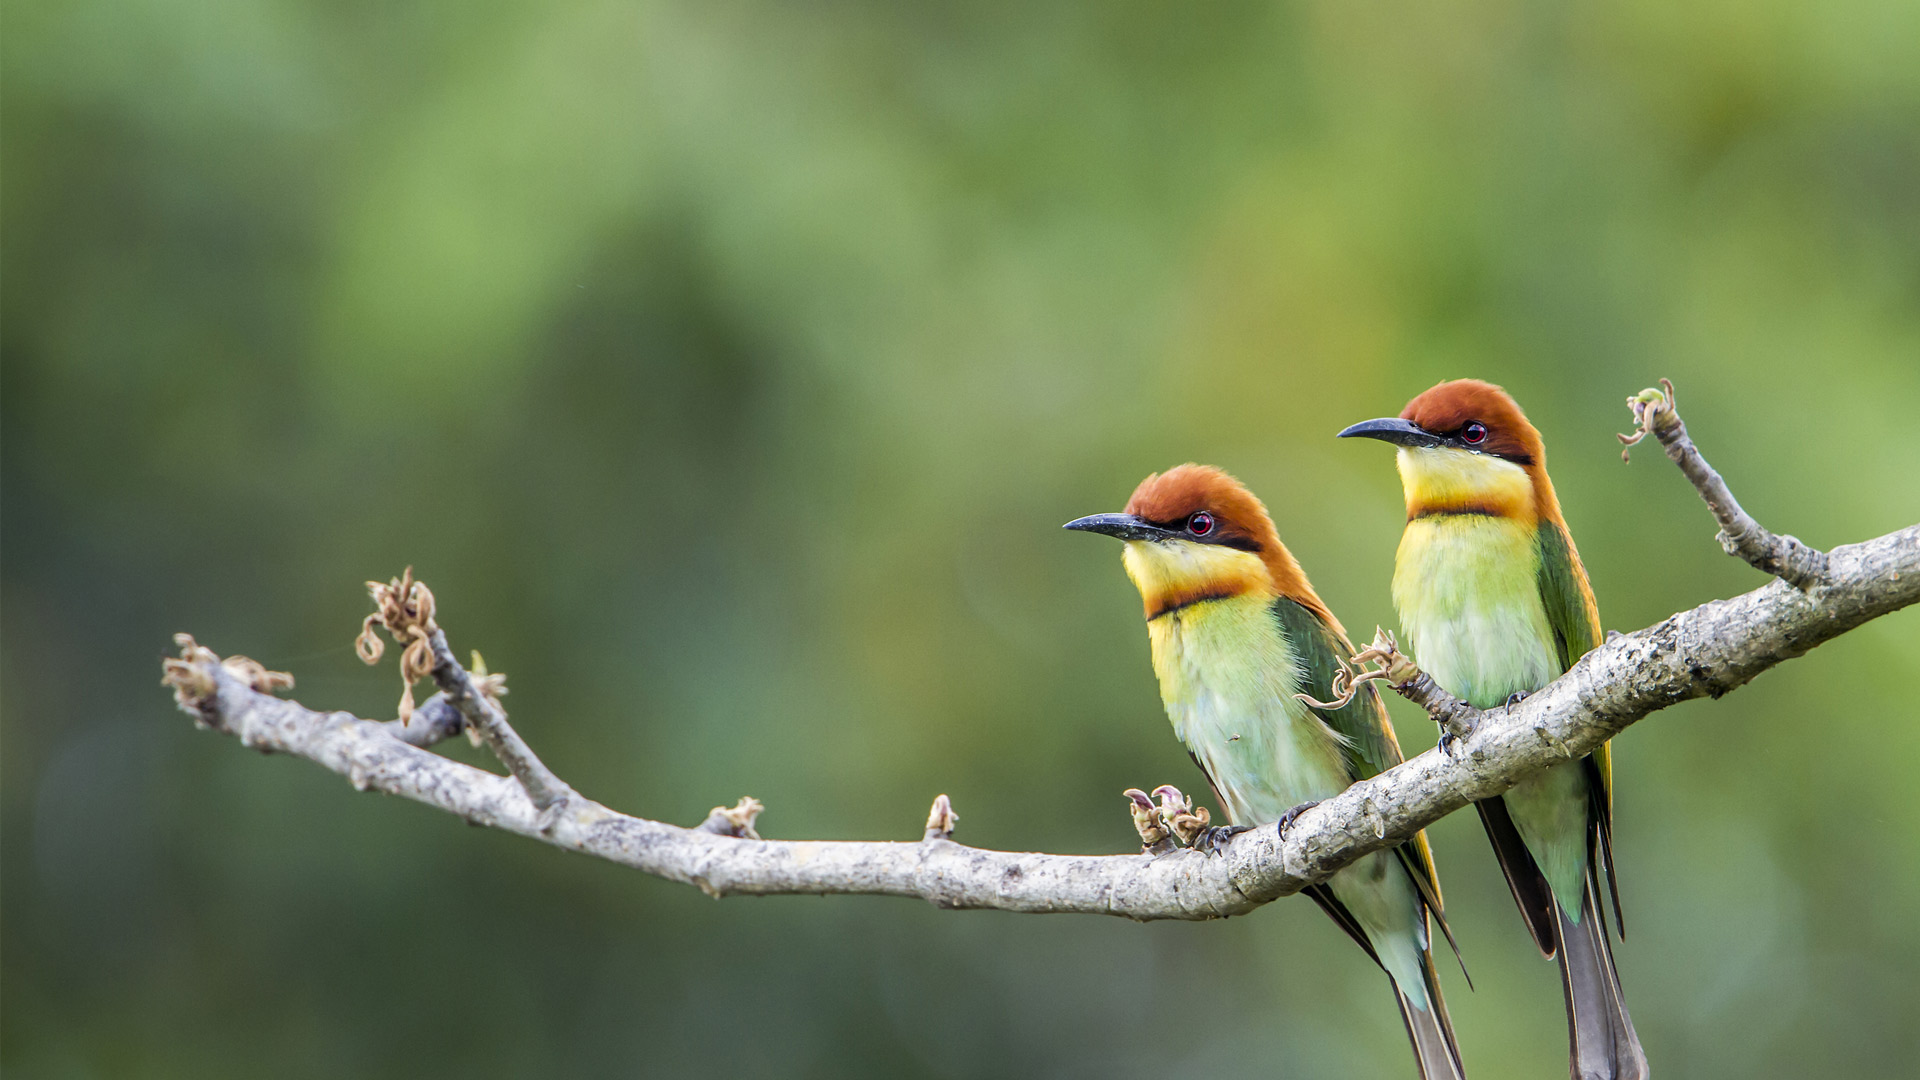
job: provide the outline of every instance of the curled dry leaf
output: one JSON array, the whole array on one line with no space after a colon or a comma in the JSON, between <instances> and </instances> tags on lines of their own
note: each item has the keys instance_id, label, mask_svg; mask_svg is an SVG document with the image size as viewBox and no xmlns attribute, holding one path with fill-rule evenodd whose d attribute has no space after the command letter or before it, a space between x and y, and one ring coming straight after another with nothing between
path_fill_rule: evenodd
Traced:
<instances>
[{"instance_id":1,"label":"curled dry leaf","mask_svg":"<svg viewBox=\"0 0 1920 1080\"><path fill-rule=\"evenodd\" d=\"M180 657L163 660L163 685L173 688L178 704L195 709L214 695L217 686L204 667L217 663L240 679L253 690L264 694L294 687L294 678L290 673L273 671L248 657L237 655L222 659L211 650L198 644L191 634L177 633L173 638L181 650Z\"/></svg>"},{"instance_id":2,"label":"curled dry leaf","mask_svg":"<svg viewBox=\"0 0 1920 1080\"><path fill-rule=\"evenodd\" d=\"M222 660L222 665L242 679L250 688L262 693L271 693L283 689L292 689L295 684L293 676L289 673L269 670L263 665L243 655L233 655Z\"/></svg>"},{"instance_id":3,"label":"curled dry leaf","mask_svg":"<svg viewBox=\"0 0 1920 1080\"><path fill-rule=\"evenodd\" d=\"M1306 694L1294 694L1295 698L1315 708L1330 710L1345 708L1357 695L1362 685L1371 681L1387 681L1390 685L1398 686L1410 681L1420 674L1419 669L1399 651L1394 636L1383 628L1376 627L1376 637L1370 645L1349 659L1343 660L1330 685L1334 695L1331 701L1319 701ZM1367 664L1377 664L1376 668L1363 668Z\"/></svg>"},{"instance_id":4,"label":"curled dry leaf","mask_svg":"<svg viewBox=\"0 0 1920 1080\"><path fill-rule=\"evenodd\" d=\"M191 634L176 633L173 640L182 649L179 658L168 658L163 661L163 685L173 689L178 705L194 711L213 694L215 687L213 679L202 670L202 664L218 663L219 658L211 650L199 645Z\"/></svg>"},{"instance_id":5,"label":"curled dry leaf","mask_svg":"<svg viewBox=\"0 0 1920 1080\"><path fill-rule=\"evenodd\" d=\"M1203 806L1196 807L1191 798L1172 785L1160 785L1153 793L1160 800L1157 812L1170 830L1183 844L1191 847L1197 837L1210 825L1210 811Z\"/></svg>"},{"instance_id":6,"label":"curled dry leaf","mask_svg":"<svg viewBox=\"0 0 1920 1080\"><path fill-rule=\"evenodd\" d=\"M401 658L402 695L399 705L399 717L404 726L414 710L412 684L431 675L433 668L431 637L439 629L434 621L434 600L432 592L423 582L414 580L411 565L401 575L387 583L372 581L365 583L377 610L364 620L362 631L355 641L356 653L369 665L377 663L384 653L384 646L375 629L382 628L404 649Z\"/></svg>"},{"instance_id":7,"label":"curled dry leaf","mask_svg":"<svg viewBox=\"0 0 1920 1080\"><path fill-rule=\"evenodd\" d=\"M1628 398L1627 402L1635 422L1635 430L1629 434L1617 434L1617 438L1623 443L1622 462L1630 462L1630 448L1654 433L1664 416L1677 414L1677 401L1672 383L1667 378L1661 378L1662 390L1648 388Z\"/></svg>"},{"instance_id":8,"label":"curled dry leaf","mask_svg":"<svg viewBox=\"0 0 1920 1080\"><path fill-rule=\"evenodd\" d=\"M1173 851L1178 847L1172 833L1148 794L1136 788L1129 788L1123 793L1129 801L1129 808L1135 828L1141 840L1143 854L1158 855Z\"/></svg>"}]
</instances>

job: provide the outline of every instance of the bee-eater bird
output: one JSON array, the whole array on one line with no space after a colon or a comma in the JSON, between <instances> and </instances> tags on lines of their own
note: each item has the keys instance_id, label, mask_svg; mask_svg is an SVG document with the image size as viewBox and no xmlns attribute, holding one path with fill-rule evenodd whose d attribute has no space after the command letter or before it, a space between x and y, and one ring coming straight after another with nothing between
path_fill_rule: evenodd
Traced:
<instances>
[{"instance_id":1,"label":"bee-eater bird","mask_svg":"<svg viewBox=\"0 0 1920 1080\"><path fill-rule=\"evenodd\" d=\"M1143 480L1121 513L1080 518L1064 526L1124 540L1124 566L1143 598L1154 667L1171 724L1207 777L1231 824L1196 845L1211 851L1223 836L1268 822L1290 825L1293 814L1403 760L1381 699L1369 684L1342 709L1319 709L1295 698L1300 692L1328 702L1335 674L1354 649L1280 538L1264 505L1234 478L1216 468L1187 464ZM1395 849L1369 855L1305 891L1389 974L1424 1080L1458 1080L1465 1076L1430 952L1429 913L1446 932L1440 889L1423 832Z\"/></svg>"},{"instance_id":2,"label":"bee-eater bird","mask_svg":"<svg viewBox=\"0 0 1920 1080\"><path fill-rule=\"evenodd\" d=\"M1371 420L1346 428L1339 436L1376 438L1395 444L1408 515L1392 582L1392 594L1414 662L1448 692L1478 708L1498 706L1544 687L1602 640L1596 602L1548 477L1542 437L1502 388L1475 379L1441 383L1412 400L1398 418ZM1605 865L1616 922L1623 934L1611 842L1612 782L1609 747L1520 781L1504 795L1476 804L1522 916L1542 953L1559 959L1568 1014L1571 1075L1580 1080L1625 1080L1647 1076L1647 1063L1622 997L1600 902L1596 859Z\"/></svg>"}]
</instances>

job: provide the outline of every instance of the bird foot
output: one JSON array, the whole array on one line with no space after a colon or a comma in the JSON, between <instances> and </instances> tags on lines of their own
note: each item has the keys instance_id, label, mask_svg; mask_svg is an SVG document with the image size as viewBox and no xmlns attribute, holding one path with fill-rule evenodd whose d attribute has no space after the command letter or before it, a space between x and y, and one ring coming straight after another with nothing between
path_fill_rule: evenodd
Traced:
<instances>
[{"instance_id":1,"label":"bird foot","mask_svg":"<svg viewBox=\"0 0 1920 1080\"><path fill-rule=\"evenodd\" d=\"M1217 856L1223 854L1228 842L1233 836L1249 831L1253 827L1242 825L1209 826L1199 831L1189 846L1209 856Z\"/></svg>"},{"instance_id":2,"label":"bird foot","mask_svg":"<svg viewBox=\"0 0 1920 1080\"><path fill-rule=\"evenodd\" d=\"M1455 747L1471 736L1476 728L1475 711L1460 704L1454 707L1435 712L1434 717L1440 728L1437 747L1441 752L1450 758L1455 756ZM1517 692L1507 698L1502 707L1510 709L1530 695L1526 692Z\"/></svg>"},{"instance_id":3,"label":"bird foot","mask_svg":"<svg viewBox=\"0 0 1920 1080\"><path fill-rule=\"evenodd\" d=\"M1458 715L1449 715L1439 720L1440 730L1437 746L1445 754L1450 757L1454 757L1456 747L1472 736L1476 727L1469 717Z\"/></svg>"},{"instance_id":4,"label":"bird foot","mask_svg":"<svg viewBox=\"0 0 1920 1080\"><path fill-rule=\"evenodd\" d=\"M1473 733L1473 727L1464 716L1457 714L1440 719L1441 729L1436 747L1449 758L1454 757L1454 747ZM1511 694L1503 703L1503 708L1510 709L1519 704L1530 696L1530 692L1522 691Z\"/></svg>"},{"instance_id":5,"label":"bird foot","mask_svg":"<svg viewBox=\"0 0 1920 1080\"><path fill-rule=\"evenodd\" d=\"M1279 836L1284 838L1293 826L1297 818L1303 813L1319 805L1320 800L1314 800L1297 805L1289 809L1281 816L1276 824L1276 829Z\"/></svg>"}]
</instances>

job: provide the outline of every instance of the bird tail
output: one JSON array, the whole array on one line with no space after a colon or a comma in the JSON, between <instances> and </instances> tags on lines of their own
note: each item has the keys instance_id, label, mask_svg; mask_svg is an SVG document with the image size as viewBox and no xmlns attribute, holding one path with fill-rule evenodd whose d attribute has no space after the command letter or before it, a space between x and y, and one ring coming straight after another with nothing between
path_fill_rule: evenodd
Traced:
<instances>
[{"instance_id":1,"label":"bird tail","mask_svg":"<svg viewBox=\"0 0 1920 1080\"><path fill-rule=\"evenodd\" d=\"M1604 920L1597 901L1596 882L1590 870L1587 879L1580 919L1576 923L1558 904L1554 904L1556 952L1564 987L1570 1038L1570 1072L1574 1080L1646 1080L1648 1065L1623 999Z\"/></svg>"},{"instance_id":2,"label":"bird tail","mask_svg":"<svg viewBox=\"0 0 1920 1080\"><path fill-rule=\"evenodd\" d=\"M1395 985L1395 993L1420 1071L1421 1080L1466 1080L1452 1024L1448 1015L1430 949L1422 952L1422 975L1428 1003L1424 1008L1410 999Z\"/></svg>"}]
</instances>

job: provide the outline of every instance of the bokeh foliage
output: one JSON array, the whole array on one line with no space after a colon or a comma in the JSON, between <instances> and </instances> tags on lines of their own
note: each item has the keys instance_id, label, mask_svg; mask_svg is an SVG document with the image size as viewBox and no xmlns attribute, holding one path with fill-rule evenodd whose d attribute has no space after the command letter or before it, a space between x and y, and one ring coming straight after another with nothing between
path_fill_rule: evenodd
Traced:
<instances>
[{"instance_id":1,"label":"bokeh foliage","mask_svg":"<svg viewBox=\"0 0 1920 1080\"><path fill-rule=\"evenodd\" d=\"M1908 2L1293 4L403 2L18 0L5 11L3 392L4 698L0 1063L11 1076L1404 1076L1411 1071L1383 978L1305 901L1196 927L957 913L876 898L727 900L492 834L192 730L155 683L172 630L294 670L307 704L390 716L394 677L353 660L363 581L417 565L455 642L511 673L514 719L562 776L617 808L687 823L749 791L779 837L914 836L934 792L953 794L968 843L1055 850L1127 849L1123 787L1199 782L1160 716L1137 606L1112 545L1057 530L1070 516L1117 508L1145 472L1195 458L1247 479L1350 628L1392 623L1386 585L1401 514L1388 454L1330 438L1444 377L1474 374L1508 385L1548 436L1553 471L1610 627L1628 629L1760 580L1714 546L1706 513L1655 449L1619 464L1624 395L1669 374L1696 435L1756 515L1819 546L1868 537L1920 518L1920 8ZM1879 621L1725 698L1663 713L1617 743L1627 991L1656 1069L1684 1077L1907 1076L1920 1049L1920 744L1913 612ZM1557 980L1528 944L1471 814L1434 829L1442 876L1480 991L1448 983L1470 1070L1479 1079L1555 1076L1565 1059ZM1431 725L1398 709L1409 749L1431 745Z\"/></svg>"}]
</instances>

